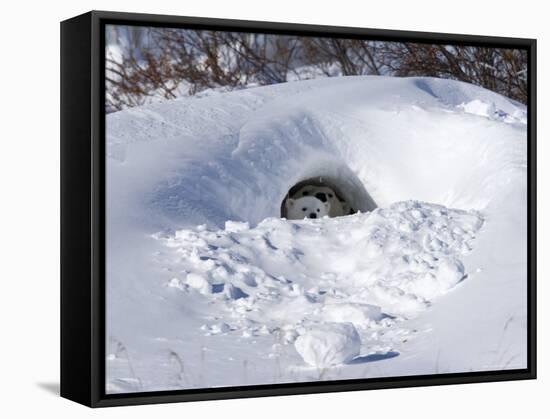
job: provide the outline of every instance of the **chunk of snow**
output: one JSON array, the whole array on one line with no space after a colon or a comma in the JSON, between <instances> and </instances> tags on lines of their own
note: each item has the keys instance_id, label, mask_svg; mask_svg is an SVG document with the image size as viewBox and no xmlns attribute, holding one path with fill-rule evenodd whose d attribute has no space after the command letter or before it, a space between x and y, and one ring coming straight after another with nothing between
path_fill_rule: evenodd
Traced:
<instances>
[{"instance_id":1,"label":"chunk of snow","mask_svg":"<svg viewBox=\"0 0 550 419\"><path fill-rule=\"evenodd\" d=\"M175 288L181 290L185 290L185 283L178 278L173 278L168 282L167 286L171 288Z\"/></svg>"},{"instance_id":2,"label":"chunk of snow","mask_svg":"<svg viewBox=\"0 0 550 419\"><path fill-rule=\"evenodd\" d=\"M464 112L469 113L475 115L486 117L492 117L496 113L496 109L494 103L487 103L477 99L473 100L473 101L459 105L460 108L464 110Z\"/></svg>"},{"instance_id":3,"label":"chunk of snow","mask_svg":"<svg viewBox=\"0 0 550 419\"><path fill-rule=\"evenodd\" d=\"M206 331L207 331L208 335L214 335L219 334L226 333L230 331L230 326L223 322L216 322L218 323L214 323L207 325L203 325L201 328Z\"/></svg>"},{"instance_id":4,"label":"chunk of snow","mask_svg":"<svg viewBox=\"0 0 550 419\"><path fill-rule=\"evenodd\" d=\"M241 231L248 230L250 226L248 222L244 222L226 221L225 224L225 230L229 232L239 232Z\"/></svg>"},{"instance_id":5,"label":"chunk of snow","mask_svg":"<svg viewBox=\"0 0 550 419\"><path fill-rule=\"evenodd\" d=\"M317 368L324 368L349 362L354 358L359 355L361 344L360 338L353 324L349 323L327 323L313 326L308 330L297 338L294 344L297 351L306 363Z\"/></svg>"},{"instance_id":6,"label":"chunk of snow","mask_svg":"<svg viewBox=\"0 0 550 419\"><path fill-rule=\"evenodd\" d=\"M195 273L189 273L186 277L186 284L188 285L202 294L212 294L212 286L205 277L199 274Z\"/></svg>"}]
</instances>

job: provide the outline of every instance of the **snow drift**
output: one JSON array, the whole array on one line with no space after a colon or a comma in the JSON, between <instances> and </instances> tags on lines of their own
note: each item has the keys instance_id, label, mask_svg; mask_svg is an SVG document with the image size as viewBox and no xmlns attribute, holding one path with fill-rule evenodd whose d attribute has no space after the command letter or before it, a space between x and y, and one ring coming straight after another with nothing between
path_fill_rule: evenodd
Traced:
<instances>
[{"instance_id":1,"label":"snow drift","mask_svg":"<svg viewBox=\"0 0 550 419\"><path fill-rule=\"evenodd\" d=\"M343 77L282 84L196 98L186 98L110 114L107 119L107 391L118 392L482 370L525 367L526 360L526 110L522 105L479 87L453 81L425 78ZM356 207L369 212L343 217L290 222L279 218L281 203L292 187L308 178L329 178Z\"/></svg>"}]
</instances>

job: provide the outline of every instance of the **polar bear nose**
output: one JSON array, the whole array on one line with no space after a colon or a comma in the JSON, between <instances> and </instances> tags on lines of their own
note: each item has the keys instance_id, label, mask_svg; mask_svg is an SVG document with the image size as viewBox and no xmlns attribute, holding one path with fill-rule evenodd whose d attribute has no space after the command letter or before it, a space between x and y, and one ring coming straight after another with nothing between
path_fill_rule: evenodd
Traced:
<instances>
[{"instance_id":1,"label":"polar bear nose","mask_svg":"<svg viewBox=\"0 0 550 419\"><path fill-rule=\"evenodd\" d=\"M316 194L315 197L320 200L320 201L325 202L327 201L326 194L321 192L320 192Z\"/></svg>"},{"instance_id":2,"label":"polar bear nose","mask_svg":"<svg viewBox=\"0 0 550 419\"><path fill-rule=\"evenodd\" d=\"M317 218L317 214L315 213L310 213L309 216L309 218Z\"/></svg>"}]
</instances>

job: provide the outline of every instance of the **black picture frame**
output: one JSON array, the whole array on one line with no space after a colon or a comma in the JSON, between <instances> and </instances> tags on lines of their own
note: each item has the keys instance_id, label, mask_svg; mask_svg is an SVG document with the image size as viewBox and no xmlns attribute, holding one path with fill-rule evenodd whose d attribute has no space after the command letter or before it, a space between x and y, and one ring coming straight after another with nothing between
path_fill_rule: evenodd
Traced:
<instances>
[{"instance_id":1,"label":"black picture frame","mask_svg":"<svg viewBox=\"0 0 550 419\"><path fill-rule=\"evenodd\" d=\"M295 24L93 11L61 22L61 396L79 403L93 407L284 395L485 382L536 379L536 40L511 38ZM105 48L104 24L162 26L308 35L340 36L382 40L395 40L425 43L468 45L525 49L528 55L528 262L528 365L527 369L464 373L266 385L118 394L105 394L105 131Z\"/></svg>"}]
</instances>

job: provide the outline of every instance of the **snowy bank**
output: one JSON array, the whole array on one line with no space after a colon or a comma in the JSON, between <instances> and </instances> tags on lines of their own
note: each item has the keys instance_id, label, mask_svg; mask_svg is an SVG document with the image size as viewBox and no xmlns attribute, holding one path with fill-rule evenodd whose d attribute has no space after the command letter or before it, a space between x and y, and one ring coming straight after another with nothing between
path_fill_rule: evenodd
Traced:
<instances>
[{"instance_id":1,"label":"snowy bank","mask_svg":"<svg viewBox=\"0 0 550 419\"><path fill-rule=\"evenodd\" d=\"M107 119L107 312L108 345L107 380L111 392L435 373L522 367L526 361L526 108L510 100L467 83L425 78L343 77L288 83L197 98L186 98L110 114ZM345 217L290 222L279 218L281 203L291 188L306 178L325 177L336 183L356 209L378 209ZM314 344L318 332L337 324L351 324L359 338L336 327L326 345ZM322 376L305 364L328 367Z\"/></svg>"}]
</instances>

